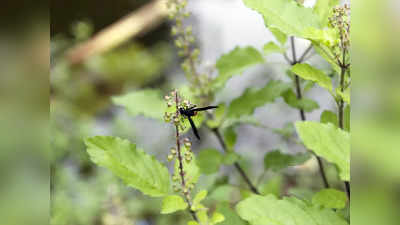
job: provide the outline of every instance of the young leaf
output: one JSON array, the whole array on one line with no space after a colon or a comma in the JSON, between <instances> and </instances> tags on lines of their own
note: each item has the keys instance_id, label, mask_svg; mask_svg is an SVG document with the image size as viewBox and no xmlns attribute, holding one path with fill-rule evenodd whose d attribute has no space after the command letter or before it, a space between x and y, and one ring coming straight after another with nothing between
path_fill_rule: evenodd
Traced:
<instances>
[{"instance_id":1,"label":"young leaf","mask_svg":"<svg viewBox=\"0 0 400 225\"><path fill-rule=\"evenodd\" d=\"M276 128L272 129L272 131L283 136L284 138L288 139L295 133L295 129L293 123L289 122L287 123L286 123L282 129Z\"/></svg>"},{"instance_id":2,"label":"young leaf","mask_svg":"<svg viewBox=\"0 0 400 225\"><path fill-rule=\"evenodd\" d=\"M341 209L345 208L347 200L347 197L345 193L341 191L334 189L323 189L314 195L312 199L312 203L316 205L320 205L326 207L326 208Z\"/></svg>"},{"instance_id":3,"label":"young leaf","mask_svg":"<svg viewBox=\"0 0 400 225\"><path fill-rule=\"evenodd\" d=\"M205 208L201 203L202 200L204 200L208 193L206 190L201 190L203 191L198 192L195 197L193 201L192 209L193 211L197 211L197 210Z\"/></svg>"},{"instance_id":4,"label":"young leaf","mask_svg":"<svg viewBox=\"0 0 400 225\"><path fill-rule=\"evenodd\" d=\"M127 185L139 190L148 196L158 197L167 195L170 191L170 181L168 169L153 157L145 153L143 150L137 149L135 144L131 144L128 140L124 140L117 137L97 136L85 139L85 142L87 149L92 161L100 166L108 168L116 175L122 179Z\"/></svg>"},{"instance_id":5,"label":"young leaf","mask_svg":"<svg viewBox=\"0 0 400 225\"><path fill-rule=\"evenodd\" d=\"M201 150L197 156L197 161L196 159L197 164L200 169L201 173L206 174L212 174L218 172L220 165L222 162L223 157L221 153L217 150L213 149L203 149L205 150Z\"/></svg>"},{"instance_id":6,"label":"young leaf","mask_svg":"<svg viewBox=\"0 0 400 225\"><path fill-rule=\"evenodd\" d=\"M319 156L323 157L328 161L337 165L339 169L340 173L340 177L342 180L349 181L350 179L350 137L349 133L342 130L336 127L332 124L324 124L316 122L306 121L308 122L297 122L295 126L300 137L306 147L314 152Z\"/></svg>"},{"instance_id":7,"label":"young leaf","mask_svg":"<svg viewBox=\"0 0 400 225\"><path fill-rule=\"evenodd\" d=\"M312 8L307 8L291 0L267 0L269 1L261 0L243 0L246 6L258 12L263 16L266 27L277 28L281 31L287 35L291 35L299 37L304 37L304 30L310 27L321 28L318 16L314 14Z\"/></svg>"},{"instance_id":8,"label":"young leaf","mask_svg":"<svg viewBox=\"0 0 400 225\"><path fill-rule=\"evenodd\" d=\"M220 213L216 212L214 212L214 214L212 216L211 220L211 224L213 225L223 222L225 219L224 215Z\"/></svg>"},{"instance_id":9,"label":"young leaf","mask_svg":"<svg viewBox=\"0 0 400 225\"><path fill-rule=\"evenodd\" d=\"M298 99L292 89L290 89L285 92L282 95L286 103L290 106L298 109L302 109L306 112L311 112L314 110L319 108L319 107L318 103L311 99L306 98Z\"/></svg>"},{"instance_id":10,"label":"young leaf","mask_svg":"<svg viewBox=\"0 0 400 225\"><path fill-rule=\"evenodd\" d=\"M164 197L164 198L162 202L162 209L161 214L169 214L177 211L184 210L188 207L188 205L183 198L177 195L171 195Z\"/></svg>"},{"instance_id":11,"label":"young leaf","mask_svg":"<svg viewBox=\"0 0 400 225\"><path fill-rule=\"evenodd\" d=\"M323 45L323 44L316 41L312 41L315 51L327 61L331 65L334 70L335 71L339 74L341 69L340 68L335 59L333 54L329 48L329 47Z\"/></svg>"},{"instance_id":12,"label":"young leaf","mask_svg":"<svg viewBox=\"0 0 400 225\"><path fill-rule=\"evenodd\" d=\"M163 119L164 112L166 108L166 102L162 98L160 91L155 89L146 89L144 90L135 91L125 95L113 97L112 100L114 104L125 107L130 115L135 116L139 115L143 115L147 117L157 119L162 121Z\"/></svg>"},{"instance_id":13,"label":"young leaf","mask_svg":"<svg viewBox=\"0 0 400 225\"><path fill-rule=\"evenodd\" d=\"M270 42L266 43L263 47L263 51L265 56L268 55L272 53L284 53L285 51L285 49L277 45L273 42Z\"/></svg>"},{"instance_id":14,"label":"young leaf","mask_svg":"<svg viewBox=\"0 0 400 225\"><path fill-rule=\"evenodd\" d=\"M315 82L322 87L328 90L328 91L332 91L332 82L331 80L324 72L313 67L308 64L304 63L305 64L298 64L294 65L291 69L292 72L296 74L302 78L306 80L310 80Z\"/></svg>"},{"instance_id":15,"label":"young leaf","mask_svg":"<svg viewBox=\"0 0 400 225\"><path fill-rule=\"evenodd\" d=\"M328 124L326 123L331 123L337 127L338 127L338 122L337 115L333 112L328 110L324 110L326 111L323 111L320 117L320 122L323 123Z\"/></svg>"},{"instance_id":16,"label":"young leaf","mask_svg":"<svg viewBox=\"0 0 400 225\"><path fill-rule=\"evenodd\" d=\"M241 218L248 221L252 225L294 225L292 224L301 225L349 225L345 220L330 209L326 209L310 205L300 200L293 197L280 200L272 195L262 196L254 195L238 203L236 210Z\"/></svg>"},{"instance_id":17,"label":"young leaf","mask_svg":"<svg viewBox=\"0 0 400 225\"><path fill-rule=\"evenodd\" d=\"M292 166L299 165L303 163L309 159L311 154L307 153L300 153L295 155L285 154L283 153L279 150L274 150L265 154L264 159L264 166L265 170L269 170L270 169L274 171L278 171L287 167Z\"/></svg>"},{"instance_id":18,"label":"young leaf","mask_svg":"<svg viewBox=\"0 0 400 225\"><path fill-rule=\"evenodd\" d=\"M287 91L290 87L290 85L286 83L279 81L271 80L264 88L258 89L250 88L246 89L242 96L237 98L232 101L228 108L227 117L236 118L246 115L251 115L256 108L264 105L269 102L273 102L277 97L281 96L283 92Z\"/></svg>"},{"instance_id":19,"label":"young leaf","mask_svg":"<svg viewBox=\"0 0 400 225\"><path fill-rule=\"evenodd\" d=\"M264 59L260 52L256 49L252 47L247 47L243 48L237 47L235 49L219 58L216 64L217 70L218 68L219 73L218 77L213 80L211 85L215 89L219 89L225 86L225 84L231 77L235 75L240 74L246 69L251 66L256 64L263 63Z\"/></svg>"}]
</instances>

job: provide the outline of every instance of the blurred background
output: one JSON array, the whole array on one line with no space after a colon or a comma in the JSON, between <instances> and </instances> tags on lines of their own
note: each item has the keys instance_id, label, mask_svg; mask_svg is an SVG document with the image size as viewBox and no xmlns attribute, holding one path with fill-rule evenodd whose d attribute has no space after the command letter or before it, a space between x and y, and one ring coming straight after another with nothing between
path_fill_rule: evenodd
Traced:
<instances>
[{"instance_id":1,"label":"blurred background","mask_svg":"<svg viewBox=\"0 0 400 225\"><path fill-rule=\"evenodd\" d=\"M39 224L68 225L129 224L186 224L187 214L159 215L161 201L148 198L133 189L126 187L108 171L98 167L89 161L82 139L94 135L111 135L127 138L163 162L172 141L172 131L169 126L140 116L132 118L124 110L112 104L111 97L146 88L159 88L166 93L186 82L179 65L180 61L170 36L170 24L163 8L152 8L139 16L147 18L145 25L108 33L131 18L138 18L138 12L152 3L146 0L82 0L58 1L5 1L1 10L0 61L1 81L1 157L0 214L3 224ZM354 79L352 95L352 224L398 224L400 203L400 151L399 147L400 127L399 51L400 17L400 3L395 0L352 0L352 67ZM212 70L217 58L237 46L253 46L259 49L274 37L265 28L261 17L244 6L240 0L189 0L189 10L193 13L188 22L193 26L201 53L202 68ZM285 106L281 99L274 103L257 109L254 116L265 128L243 125L236 130L239 135L235 148L244 158L244 164L254 183L262 174L262 156L267 152L277 148L293 153L304 150L275 132L274 128L283 129L287 123L298 120L298 112ZM216 102L228 102L242 93L246 87L261 87L270 79L287 79L285 73L287 65L280 55L272 55L266 64L249 69L245 74L229 81L227 86L217 98ZM309 190L318 190L321 184L312 179L317 175L316 163L311 161L303 167L281 173L269 173L260 185L264 191L280 195L296 181L298 188L290 191L297 195L310 195ZM199 184L211 191L210 205L226 196L213 189L222 184L244 185L233 169L225 166L218 174L201 177ZM308 115L311 120L318 120L322 110L335 108L334 103L325 92L315 87L306 94L317 101L321 108ZM195 143L195 151L210 147L220 148L215 138L201 129L202 143ZM106 42L97 41L95 46L84 44L101 32L108 34ZM328 67L318 55L314 54L310 61ZM336 179L335 168L327 168L333 183ZM298 39L297 50L301 53L307 45ZM312 5L314 1L306 1L305 5Z\"/></svg>"}]
</instances>

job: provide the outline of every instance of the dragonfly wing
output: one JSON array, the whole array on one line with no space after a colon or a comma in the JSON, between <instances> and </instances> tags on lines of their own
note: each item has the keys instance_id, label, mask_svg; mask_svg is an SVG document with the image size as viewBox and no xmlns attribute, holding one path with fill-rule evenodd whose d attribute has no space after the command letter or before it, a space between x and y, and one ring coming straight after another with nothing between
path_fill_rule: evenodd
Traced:
<instances>
[{"instance_id":1,"label":"dragonfly wing","mask_svg":"<svg viewBox=\"0 0 400 225\"><path fill-rule=\"evenodd\" d=\"M204 111L210 109L218 108L218 106L209 106L205 107L192 109L194 111Z\"/></svg>"},{"instance_id":2,"label":"dragonfly wing","mask_svg":"<svg viewBox=\"0 0 400 225\"><path fill-rule=\"evenodd\" d=\"M188 119L191 125L193 131L196 137L200 140L200 136L199 135L196 127L191 117L189 115Z\"/></svg>"}]
</instances>

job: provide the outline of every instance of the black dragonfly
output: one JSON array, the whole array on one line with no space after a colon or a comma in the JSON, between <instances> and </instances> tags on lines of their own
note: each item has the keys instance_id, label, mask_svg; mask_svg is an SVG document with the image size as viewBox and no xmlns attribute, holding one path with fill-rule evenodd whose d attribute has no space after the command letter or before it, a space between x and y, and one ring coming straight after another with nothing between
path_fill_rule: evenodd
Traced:
<instances>
[{"instance_id":1,"label":"black dragonfly","mask_svg":"<svg viewBox=\"0 0 400 225\"><path fill-rule=\"evenodd\" d=\"M200 111L204 111L210 109L218 108L218 106L209 106L200 108L196 108L196 106L193 106L189 108L179 108L179 111L181 115L183 115L188 118L189 121L191 125L193 131L196 137L200 140L200 137L198 133L197 129L191 117L197 115L197 112Z\"/></svg>"}]
</instances>

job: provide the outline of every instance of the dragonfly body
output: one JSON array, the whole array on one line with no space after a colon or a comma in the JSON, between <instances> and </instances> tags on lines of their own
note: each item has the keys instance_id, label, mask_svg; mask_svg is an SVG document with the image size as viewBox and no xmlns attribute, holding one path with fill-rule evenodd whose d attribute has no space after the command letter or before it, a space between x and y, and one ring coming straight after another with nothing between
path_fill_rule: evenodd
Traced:
<instances>
[{"instance_id":1,"label":"dragonfly body","mask_svg":"<svg viewBox=\"0 0 400 225\"><path fill-rule=\"evenodd\" d=\"M210 109L218 108L218 106L210 106L199 108L195 108L195 106L188 108L179 108L179 111L181 115L183 115L188 118L188 119L190 123L194 133L196 137L200 140L200 136L199 135L196 127L191 117L197 115L197 112L200 111L204 111Z\"/></svg>"}]
</instances>

